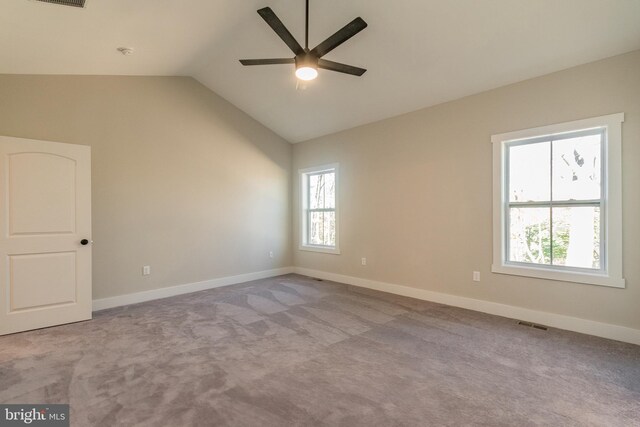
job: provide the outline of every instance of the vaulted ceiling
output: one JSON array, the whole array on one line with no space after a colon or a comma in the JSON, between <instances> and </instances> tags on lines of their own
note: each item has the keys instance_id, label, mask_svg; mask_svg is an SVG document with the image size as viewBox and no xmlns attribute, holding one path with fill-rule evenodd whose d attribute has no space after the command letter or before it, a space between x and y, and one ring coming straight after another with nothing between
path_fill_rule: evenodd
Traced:
<instances>
[{"instance_id":1,"label":"vaulted ceiling","mask_svg":"<svg viewBox=\"0 0 640 427\"><path fill-rule=\"evenodd\" d=\"M321 70L318 79L298 89L292 64L243 68L237 59L294 56L255 11L269 5L302 44L304 35L304 0L88 0L84 9L60 6L31 0L3 0L0 9L0 73L27 74L166 75L190 75L292 143L301 141L625 52L640 49L640 0L311 0L310 45L314 46L357 16L364 18L370 26L325 58L369 69L361 78ZM134 47L134 55L124 56L115 50L119 47Z\"/></svg>"}]
</instances>

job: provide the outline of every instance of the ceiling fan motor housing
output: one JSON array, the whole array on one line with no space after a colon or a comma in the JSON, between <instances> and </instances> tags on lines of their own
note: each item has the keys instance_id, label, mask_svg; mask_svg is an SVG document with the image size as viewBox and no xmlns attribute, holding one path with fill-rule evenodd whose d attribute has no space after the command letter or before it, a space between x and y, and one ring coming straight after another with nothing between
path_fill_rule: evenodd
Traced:
<instances>
[{"instance_id":1,"label":"ceiling fan motor housing","mask_svg":"<svg viewBox=\"0 0 640 427\"><path fill-rule=\"evenodd\" d=\"M314 55L310 53L305 52L305 53L296 56L295 61L296 69L306 67L317 69L318 67L318 60L319 58Z\"/></svg>"}]
</instances>

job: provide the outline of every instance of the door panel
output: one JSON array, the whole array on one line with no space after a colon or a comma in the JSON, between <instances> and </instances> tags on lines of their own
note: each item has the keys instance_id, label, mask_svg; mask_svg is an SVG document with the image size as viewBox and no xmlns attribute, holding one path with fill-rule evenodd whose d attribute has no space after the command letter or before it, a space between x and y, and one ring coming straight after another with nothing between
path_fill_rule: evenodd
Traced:
<instances>
[{"instance_id":1,"label":"door panel","mask_svg":"<svg viewBox=\"0 0 640 427\"><path fill-rule=\"evenodd\" d=\"M83 320L91 319L91 246L79 244L82 239L91 240L90 148L86 146L4 137L0 137L0 238L0 335Z\"/></svg>"},{"instance_id":2,"label":"door panel","mask_svg":"<svg viewBox=\"0 0 640 427\"><path fill-rule=\"evenodd\" d=\"M71 159L48 153L19 153L8 156L8 175L9 236L24 234L71 233L75 232L76 162Z\"/></svg>"},{"instance_id":3,"label":"door panel","mask_svg":"<svg viewBox=\"0 0 640 427\"><path fill-rule=\"evenodd\" d=\"M63 252L62 253L30 254L9 256L10 269L9 274L9 283L10 313L22 310L64 304L75 303L77 286L76 269L76 252Z\"/></svg>"}]
</instances>

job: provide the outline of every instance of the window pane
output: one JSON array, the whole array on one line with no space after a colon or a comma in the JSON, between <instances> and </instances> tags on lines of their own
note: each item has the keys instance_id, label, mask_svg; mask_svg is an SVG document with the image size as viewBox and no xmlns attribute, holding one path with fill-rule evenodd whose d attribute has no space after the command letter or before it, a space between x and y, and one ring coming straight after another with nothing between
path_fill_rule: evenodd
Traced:
<instances>
[{"instance_id":1,"label":"window pane","mask_svg":"<svg viewBox=\"0 0 640 427\"><path fill-rule=\"evenodd\" d=\"M509 261L539 264L550 264L550 253L551 249L550 240L550 208L511 208L509 222L510 226L509 231L510 235L509 242Z\"/></svg>"},{"instance_id":2,"label":"window pane","mask_svg":"<svg viewBox=\"0 0 640 427\"><path fill-rule=\"evenodd\" d=\"M309 175L309 208L314 209L335 208L335 173L333 172L314 175Z\"/></svg>"},{"instance_id":3,"label":"window pane","mask_svg":"<svg viewBox=\"0 0 640 427\"><path fill-rule=\"evenodd\" d=\"M335 212L310 212L309 233L309 244L313 245L328 246L335 246L336 224L335 223Z\"/></svg>"},{"instance_id":4,"label":"window pane","mask_svg":"<svg viewBox=\"0 0 640 427\"><path fill-rule=\"evenodd\" d=\"M309 175L309 208L313 209L324 208L324 199L325 195L324 188L325 184L324 177L324 173L319 175Z\"/></svg>"},{"instance_id":5,"label":"window pane","mask_svg":"<svg viewBox=\"0 0 640 427\"><path fill-rule=\"evenodd\" d=\"M551 196L551 142L542 142L509 147L509 169L508 173L509 179L509 202L515 202L542 201L549 201Z\"/></svg>"},{"instance_id":6,"label":"window pane","mask_svg":"<svg viewBox=\"0 0 640 427\"><path fill-rule=\"evenodd\" d=\"M553 209L553 264L574 267L600 269L600 207L562 207Z\"/></svg>"},{"instance_id":7,"label":"window pane","mask_svg":"<svg viewBox=\"0 0 640 427\"><path fill-rule=\"evenodd\" d=\"M335 172L325 174L325 208L335 209Z\"/></svg>"},{"instance_id":8,"label":"window pane","mask_svg":"<svg viewBox=\"0 0 640 427\"><path fill-rule=\"evenodd\" d=\"M601 190L601 134L575 138L553 141L553 201L568 200L592 200L600 198Z\"/></svg>"}]
</instances>

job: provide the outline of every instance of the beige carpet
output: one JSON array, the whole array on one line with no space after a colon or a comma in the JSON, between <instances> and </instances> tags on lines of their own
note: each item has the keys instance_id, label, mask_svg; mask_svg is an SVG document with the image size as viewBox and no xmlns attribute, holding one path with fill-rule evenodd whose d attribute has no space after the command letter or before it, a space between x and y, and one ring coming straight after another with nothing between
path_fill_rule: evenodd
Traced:
<instances>
[{"instance_id":1,"label":"beige carpet","mask_svg":"<svg viewBox=\"0 0 640 427\"><path fill-rule=\"evenodd\" d=\"M344 285L290 275L95 313L93 321L0 337L0 403L70 403L72 426L296 426L319 425L356 426L459 426L463 425L508 426L640 426L640 347L553 329L546 331L520 326L513 320L376 292L358 290Z\"/></svg>"}]
</instances>

